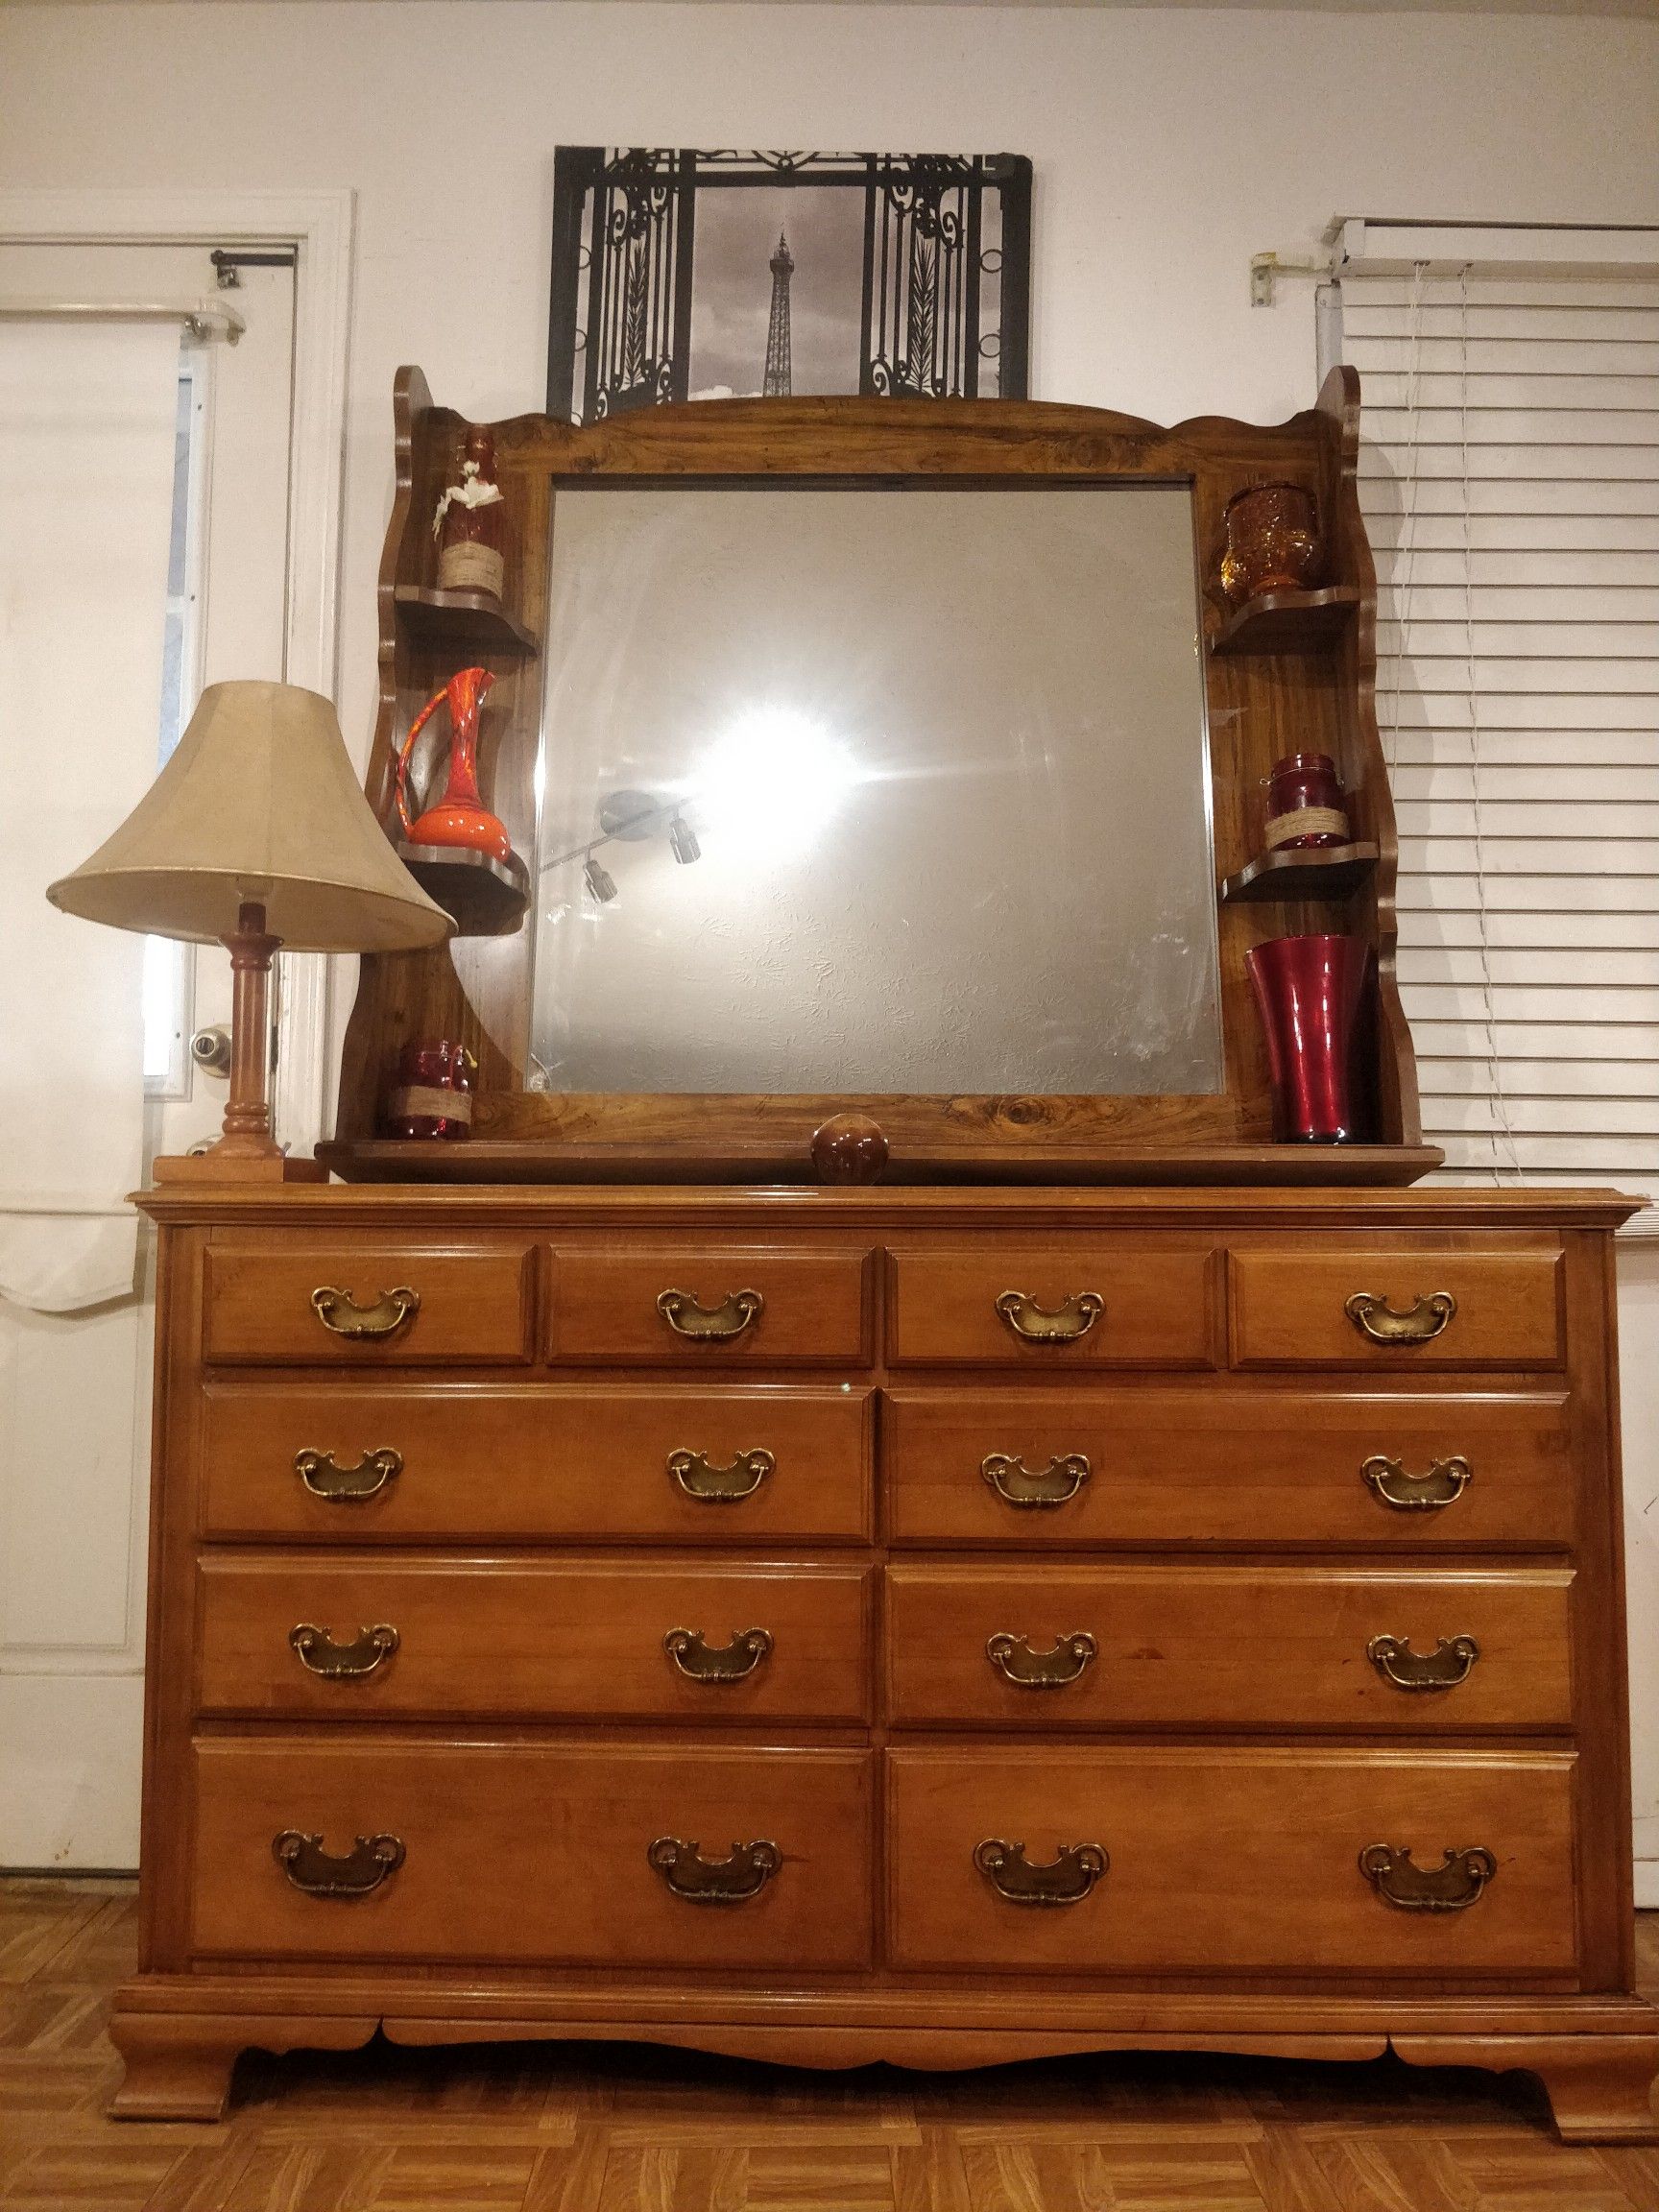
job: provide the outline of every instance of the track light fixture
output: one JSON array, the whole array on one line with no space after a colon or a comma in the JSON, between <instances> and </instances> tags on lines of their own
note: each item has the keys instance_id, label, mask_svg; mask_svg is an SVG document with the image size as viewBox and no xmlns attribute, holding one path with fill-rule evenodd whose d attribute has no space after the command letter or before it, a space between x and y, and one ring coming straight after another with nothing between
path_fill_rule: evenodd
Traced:
<instances>
[{"instance_id":1,"label":"track light fixture","mask_svg":"<svg viewBox=\"0 0 1659 2212\"><path fill-rule=\"evenodd\" d=\"M617 887L614 879L596 858L589 854L584 868L584 878L589 891L596 902L602 905L613 901L617 895Z\"/></svg>"}]
</instances>

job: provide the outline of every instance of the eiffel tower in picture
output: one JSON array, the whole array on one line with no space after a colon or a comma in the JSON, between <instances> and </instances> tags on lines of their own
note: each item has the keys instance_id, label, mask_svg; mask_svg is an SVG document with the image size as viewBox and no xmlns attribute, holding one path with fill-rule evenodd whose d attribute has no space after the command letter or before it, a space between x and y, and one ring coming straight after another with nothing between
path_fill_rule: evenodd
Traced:
<instances>
[{"instance_id":1,"label":"eiffel tower in picture","mask_svg":"<svg viewBox=\"0 0 1659 2212\"><path fill-rule=\"evenodd\" d=\"M769 263L773 281L763 383L763 397L790 397L792 380L789 287L795 264L787 247L785 235L781 231L778 247Z\"/></svg>"}]
</instances>

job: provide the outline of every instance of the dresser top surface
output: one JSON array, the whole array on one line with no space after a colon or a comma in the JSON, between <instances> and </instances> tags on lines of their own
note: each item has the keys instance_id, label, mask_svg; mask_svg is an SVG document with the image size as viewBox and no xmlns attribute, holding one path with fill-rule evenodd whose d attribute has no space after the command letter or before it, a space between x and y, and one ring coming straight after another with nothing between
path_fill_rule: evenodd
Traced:
<instances>
[{"instance_id":1,"label":"dresser top surface","mask_svg":"<svg viewBox=\"0 0 1659 2212\"><path fill-rule=\"evenodd\" d=\"M1610 1188L1552 1189L1326 1189L1116 1187L1092 1189L901 1186L861 1188L672 1186L305 1185L267 1187L178 1183L136 1192L134 1202L161 1225L403 1229L425 1232L518 1228L641 1225L722 1229L866 1229L889 1234L909 1230L1208 1228L1302 1231L1615 1229L1647 1204Z\"/></svg>"}]
</instances>

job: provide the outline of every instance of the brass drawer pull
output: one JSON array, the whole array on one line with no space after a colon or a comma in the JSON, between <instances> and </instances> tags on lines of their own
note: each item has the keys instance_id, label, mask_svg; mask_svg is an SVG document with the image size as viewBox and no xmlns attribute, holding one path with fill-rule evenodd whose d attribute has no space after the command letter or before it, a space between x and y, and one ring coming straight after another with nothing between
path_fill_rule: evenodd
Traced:
<instances>
[{"instance_id":1,"label":"brass drawer pull","mask_svg":"<svg viewBox=\"0 0 1659 2212\"><path fill-rule=\"evenodd\" d=\"M1021 1687L1056 1688L1075 1683L1097 1655L1097 1641L1092 1633L1082 1631L1061 1636L1047 1652L1035 1652L1027 1639L1003 1631L992 1635L986 1645L987 1659L1006 1680Z\"/></svg>"},{"instance_id":2,"label":"brass drawer pull","mask_svg":"<svg viewBox=\"0 0 1659 2212\"><path fill-rule=\"evenodd\" d=\"M766 1839L733 1844L731 1853L725 1860L706 1861L700 1855L699 1843L662 1835L648 1846L648 1860L675 1895L691 1902L720 1905L739 1903L755 1897L779 1870L782 1857L775 1843Z\"/></svg>"},{"instance_id":3,"label":"brass drawer pull","mask_svg":"<svg viewBox=\"0 0 1659 2212\"><path fill-rule=\"evenodd\" d=\"M1390 1507L1405 1510L1430 1510L1441 1508L1455 1502L1472 1479L1472 1468L1466 1457L1458 1455L1433 1460L1424 1476L1407 1475L1399 1459L1380 1455L1366 1458L1359 1472L1378 1497Z\"/></svg>"},{"instance_id":4,"label":"brass drawer pull","mask_svg":"<svg viewBox=\"0 0 1659 2212\"><path fill-rule=\"evenodd\" d=\"M328 1630L310 1623L300 1623L290 1629L288 1641L303 1666L314 1674L330 1679L351 1679L369 1676L398 1648L400 1638L397 1627L384 1623L360 1629L354 1640L338 1645Z\"/></svg>"},{"instance_id":5,"label":"brass drawer pull","mask_svg":"<svg viewBox=\"0 0 1659 2212\"><path fill-rule=\"evenodd\" d=\"M350 1852L340 1858L324 1852L322 1837L290 1830L280 1833L273 1839L273 1854L293 1886L312 1896L351 1901L369 1895L397 1871L405 1860L405 1847L400 1838L388 1834L357 1838Z\"/></svg>"},{"instance_id":6,"label":"brass drawer pull","mask_svg":"<svg viewBox=\"0 0 1659 2212\"><path fill-rule=\"evenodd\" d=\"M686 1496L702 1503L736 1503L751 1497L776 1467L774 1455L761 1448L741 1453L727 1467L714 1467L705 1454L678 1448L667 1456L666 1471Z\"/></svg>"},{"instance_id":7,"label":"brass drawer pull","mask_svg":"<svg viewBox=\"0 0 1659 2212\"><path fill-rule=\"evenodd\" d=\"M1084 1900L1110 1866L1109 1855L1103 1847L1090 1843L1060 1847L1056 1859L1048 1865L1033 1865L1025 1860L1023 1843L987 1838L976 1845L973 1854L974 1865L1002 1898L1017 1905L1040 1907L1070 1905Z\"/></svg>"},{"instance_id":8,"label":"brass drawer pull","mask_svg":"<svg viewBox=\"0 0 1659 2212\"><path fill-rule=\"evenodd\" d=\"M703 1308L692 1293L671 1287L659 1294L657 1308L672 1331L686 1339L704 1343L730 1342L744 1334L764 1311L764 1295L751 1288L731 1293L715 1307Z\"/></svg>"},{"instance_id":9,"label":"brass drawer pull","mask_svg":"<svg viewBox=\"0 0 1659 2212\"><path fill-rule=\"evenodd\" d=\"M325 1329L346 1339L357 1341L388 1338L420 1311L421 1301L418 1291L403 1286L383 1292L373 1304L360 1307L345 1289L321 1286L311 1292L311 1304Z\"/></svg>"},{"instance_id":10,"label":"brass drawer pull","mask_svg":"<svg viewBox=\"0 0 1659 2212\"><path fill-rule=\"evenodd\" d=\"M1104 1311L1104 1299L1097 1293L1087 1290L1070 1294L1054 1310L1046 1310L1025 1293L1006 1289L995 1299L995 1310L1021 1340L1036 1344L1062 1344L1075 1341L1085 1335Z\"/></svg>"},{"instance_id":11,"label":"brass drawer pull","mask_svg":"<svg viewBox=\"0 0 1659 2212\"><path fill-rule=\"evenodd\" d=\"M1008 1504L1019 1508L1058 1506L1073 1498L1092 1474L1090 1461L1083 1454L1069 1454L1052 1458L1046 1469L1030 1470L1020 1456L998 1453L987 1455L981 1463L981 1477Z\"/></svg>"},{"instance_id":12,"label":"brass drawer pull","mask_svg":"<svg viewBox=\"0 0 1659 2212\"><path fill-rule=\"evenodd\" d=\"M330 1453L305 1448L295 1454L294 1469L306 1488L316 1497L331 1503L359 1503L376 1495L402 1471L402 1455L391 1448L380 1448L366 1453L354 1467L341 1467Z\"/></svg>"},{"instance_id":13,"label":"brass drawer pull","mask_svg":"<svg viewBox=\"0 0 1659 2212\"><path fill-rule=\"evenodd\" d=\"M1408 1640L1390 1635L1378 1635L1367 1644L1367 1656L1381 1674L1397 1688L1408 1691L1432 1691L1452 1688L1466 1681L1480 1652L1476 1638L1463 1633L1451 1639L1440 1639L1432 1654L1421 1655L1411 1652Z\"/></svg>"},{"instance_id":14,"label":"brass drawer pull","mask_svg":"<svg viewBox=\"0 0 1659 2212\"><path fill-rule=\"evenodd\" d=\"M664 1634L663 1648L683 1675L698 1683L733 1683L751 1675L773 1649L773 1639L769 1631L756 1626L736 1633L724 1647L708 1647L702 1632L677 1627Z\"/></svg>"},{"instance_id":15,"label":"brass drawer pull","mask_svg":"<svg viewBox=\"0 0 1659 2212\"><path fill-rule=\"evenodd\" d=\"M1476 1903L1498 1869L1495 1855L1482 1845L1446 1850L1440 1869L1423 1870L1414 1865L1409 1849L1375 1843L1359 1853L1358 1866L1385 1902L1402 1910L1430 1912L1462 1911Z\"/></svg>"},{"instance_id":16,"label":"brass drawer pull","mask_svg":"<svg viewBox=\"0 0 1659 2212\"><path fill-rule=\"evenodd\" d=\"M1439 1335L1456 1313L1456 1300L1449 1290L1418 1295L1407 1312L1395 1312L1384 1296L1365 1291L1353 1293L1345 1302L1344 1310L1360 1334L1373 1343L1386 1347L1407 1347L1425 1343Z\"/></svg>"}]
</instances>

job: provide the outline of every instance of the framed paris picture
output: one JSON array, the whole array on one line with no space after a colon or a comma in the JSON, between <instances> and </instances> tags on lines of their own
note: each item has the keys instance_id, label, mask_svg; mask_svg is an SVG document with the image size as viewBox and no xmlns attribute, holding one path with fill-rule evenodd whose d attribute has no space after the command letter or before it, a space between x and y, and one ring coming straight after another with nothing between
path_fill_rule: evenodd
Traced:
<instances>
[{"instance_id":1,"label":"framed paris picture","mask_svg":"<svg viewBox=\"0 0 1659 2212\"><path fill-rule=\"evenodd\" d=\"M566 147L556 150L547 413L581 422L668 400L846 394L907 397L1028 397L1031 163L1022 156L859 154Z\"/></svg>"}]
</instances>

